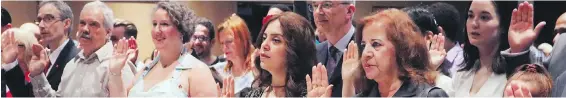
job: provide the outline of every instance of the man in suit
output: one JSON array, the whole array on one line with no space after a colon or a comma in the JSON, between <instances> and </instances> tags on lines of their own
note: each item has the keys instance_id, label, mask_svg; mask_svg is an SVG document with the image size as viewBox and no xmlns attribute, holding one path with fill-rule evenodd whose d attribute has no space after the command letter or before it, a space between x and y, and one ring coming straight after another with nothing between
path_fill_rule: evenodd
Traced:
<instances>
[{"instance_id":1,"label":"man in suit","mask_svg":"<svg viewBox=\"0 0 566 98\"><path fill-rule=\"evenodd\" d=\"M554 39L554 51L551 52L550 58L546 61L545 62L547 66L548 64L548 71L550 72L554 85L553 83L552 97L566 97L565 88L566 88L566 84L563 82L557 82L560 80L565 81L566 79L566 60L563 59L566 58L566 51L562 51L566 48L566 34L561 34L566 32L566 13L564 13L557 19L554 31L555 31L556 35Z\"/></svg>"},{"instance_id":2,"label":"man in suit","mask_svg":"<svg viewBox=\"0 0 566 98\"><path fill-rule=\"evenodd\" d=\"M327 41L321 43L316 45L317 51L317 60L326 66L328 71L329 83L333 85L332 93L332 97L341 97L342 83L341 69L342 65L342 56L349 42L353 40L355 29L352 24L352 20L356 9L355 6L355 1L347 0L349 1L316 1L312 2L313 8L313 14L315 19L315 23L318 27L317 30L321 33L325 33Z\"/></svg>"},{"instance_id":3,"label":"man in suit","mask_svg":"<svg viewBox=\"0 0 566 98\"><path fill-rule=\"evenodd\" d=\"M51 89L52 88L56 90L61 80L61 76L66 65L71 59L77 55L78 49L76 43L68 37L71 31L73 16L72 12L69 6L65 3L61 1L46 1L40 3L38 14L36 22L39 26L42 42L46 47L51 49L51 52L49 56L51 64L47 65L44 71L47 75L47 79L51 85ZM13 81L19 81L23 79L26 75L22 72L16 72L19 66L17 66L8 69L4 68L6 71L6 76L19 77L14 79L7 79ZM15 86L7 85L13 89L32 89L29 83L30 86L22 85L13 85Z\"/></svg>"}]
</instances>

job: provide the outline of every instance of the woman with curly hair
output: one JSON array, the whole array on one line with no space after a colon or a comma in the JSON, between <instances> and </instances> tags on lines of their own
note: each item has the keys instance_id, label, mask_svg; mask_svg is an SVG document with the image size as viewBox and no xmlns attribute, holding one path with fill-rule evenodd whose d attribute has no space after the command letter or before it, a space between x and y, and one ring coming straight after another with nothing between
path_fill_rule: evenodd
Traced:
<instances>
[{"instance_id":1,"label":"woman with curly hair","mask_svg":"<svg viewBox=\"0 0 566 98\"><path fill-rule=\"evenodd\" d=\"M158 53L152 62L146 65L144 69L139 72L135 75L136 79L133 81L123 81L130 84L128 86L124 86L121 78L111 77L109 81L113 84L117 84L113 91L120 91L118 92L111 92L110 96L117 97L121 97L125 96L132 97L174 97L217 96L217 90L215 87L215 82L211 74L202 74L205 73L211 73L207 65L197 59L189 54L183 55L183 40L192 35L191 20L195 18L194 13L184 5L174 2L158 2L156 8L153 12L152 17L153 29L151 34ZM128 50L127 40L122 39L115 45L114 56L111 66L124 66L128 54L132 52ZM110 67L113 68L120 68L118 67Z\"/></svg>"}]
</instances>

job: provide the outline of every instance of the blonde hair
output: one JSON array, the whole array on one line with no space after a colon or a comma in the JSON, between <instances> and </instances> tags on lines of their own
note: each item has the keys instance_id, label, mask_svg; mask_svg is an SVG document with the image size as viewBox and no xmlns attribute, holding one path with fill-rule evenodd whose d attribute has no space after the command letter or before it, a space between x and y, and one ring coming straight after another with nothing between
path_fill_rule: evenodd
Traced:
<instances>
[{"instance_id":1,"label":"blonde hair","mask_svg":"<svg viewBox=\"0 0 566 98\"><path fill-rule=\"evenodd\" d=\"M32 54L32 47L34 44L38 44L38 42L36 38L32 32L31 31L17 28L10 29L14 31L14 37L18 45L23 44L25 48L23 52L19 52L24 56L23 61L24 62L28 62L31 60Z\"/></svg>"}]
</instances>

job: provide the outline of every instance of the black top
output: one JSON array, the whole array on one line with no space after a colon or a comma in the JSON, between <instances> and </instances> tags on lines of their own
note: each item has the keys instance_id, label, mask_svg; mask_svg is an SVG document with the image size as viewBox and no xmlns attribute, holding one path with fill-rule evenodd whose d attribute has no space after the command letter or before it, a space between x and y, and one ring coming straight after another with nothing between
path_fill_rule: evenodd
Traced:
<instances>
[{"instance_id":1,"label":"black top","mask_svg":"<svg viewBox=\"0 0 566 98\"><path fill-rule=\"evenodd\" d=\"M430 86L429 84L423 83L416 83L410 81L410 80L408 81L403 81L403 83L396 93L392 96L395 97L448 97L448 96L445 91L437 87ZM381 97L381 96L378 89L377 83L373 82L369 85L371 88L364 91L354 96L359 97Z\"/></svg>"},{"instance_id":2,"label":"black top","mask_svg":"<svg viewBox=\"0 0 566 98\"><path fill-rule=\"evenodd\" d=\"M241 90L241 91L236 93L235 96L236 97L262 97L262 96L264 92L267 88L265 87L247 87ZM297 94L291 94L291 92L286 92L286 97L303 97L307 95L306 86L305 89L300 89L299 91L295 92Z\"/></svg>"}]
</instances>

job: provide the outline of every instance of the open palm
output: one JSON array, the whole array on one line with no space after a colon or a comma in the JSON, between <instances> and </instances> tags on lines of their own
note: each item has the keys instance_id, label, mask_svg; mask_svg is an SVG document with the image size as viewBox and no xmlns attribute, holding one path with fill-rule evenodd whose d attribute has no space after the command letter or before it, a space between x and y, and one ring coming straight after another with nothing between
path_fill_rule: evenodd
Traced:
<instances>
[{"instance_id":1,"label":"open palm","mask_svg":"<svg viewBox=\"0 0 566 98\"><path fill-rule=\"evenodd\" d=\"M524 3L519 4L518 8L513 10L509 29L509 33L508 37L509 43L511 50L512 53L520 52L526 50L532 43L538 35L543 26L547 23L543 22L541 22L533 29L534 24L533 21L533 17L534 10L533 5L525 1Z\"/></svg>"},{"instance_id":2,"label":"open palm","mask_svg":"<svg viewBox=\"0 0 566 98\"><path fill-rule=\"evenodd\" d=\"M2 63L10 63L16 60L16 58L19 52L18 51L18 46L16 40L14 36L14 30L16 29L12 29L5 31L2 35Z\"/></svg>"},{"instance_id":3,"label":"open palm","mask_svg":"<svg viewBox=\"0 0 566 98\"><path fill-rule=\"evenodd\" d=\"M112 72L121 72L121 71L125 65L125 64L128 60L128 55L132 53L133 51L128 48L128 43L126 39L120 39L116 44L114 47L113 56L111 60L110 61L110 65L111 63L109 70Z\"/></svg>"},{"instance_id":4,"label":"open palm","mask_svg":"<svg viewBox=\"0 0 566 98\"><path fill-rule=\"evenodd\" d=\"M48 53L49 49L46 49L42 46L38 44L34 44L32 47L32 51L33 53L32 57L28 66L28 70L30 71L30 76L36 76L41 74L44 70L47 65L50 64L49 61L49 56L47 56L47 51Z\"/></svg>"},{"instance_id":5,"label":"open palm","mask_svg":"<svg viewBox=\"0 0 566 98\"><path fill-rule=\"evenodd\" d=\"M427 41L427 43L431 43L429 50L429 54L431 66L428 67L432 70L436 70L442 64L445 59L446 55L446 52L444 48L444 39L445 39L441 32L437 35L434 35L432 39L429 41Z\"/></svg>"},{"instance_id":6,"label":"open palm","mask_svg":"<svg viewBox=\"0 0 566 98\"><path fill-rule=\"evenodd\" d=\"M358 47L354 42L350 42L347 49L345 54L343 55L343 59L344 61L342 65L342 76L349 76L347 77L342 77L346 80L352 80L356 77L359 77L360 74L357 73L361 73L361 71L358 51Z\"/></svg>"},{"instance_id":7,"label":"open palm","mask_svg":"<svg viewBox=\"0 0 566 98\"><path fill-rule=\"evenodd\" d=\"M330 97L332 92L332 85L329 85L328 80L327 71L324 65L323 65L319 63L319 64L313 67L312 70L312 78L308 75L304 78L306 78L307 86L307 97Z\"/></svg>"}]
</instances>

